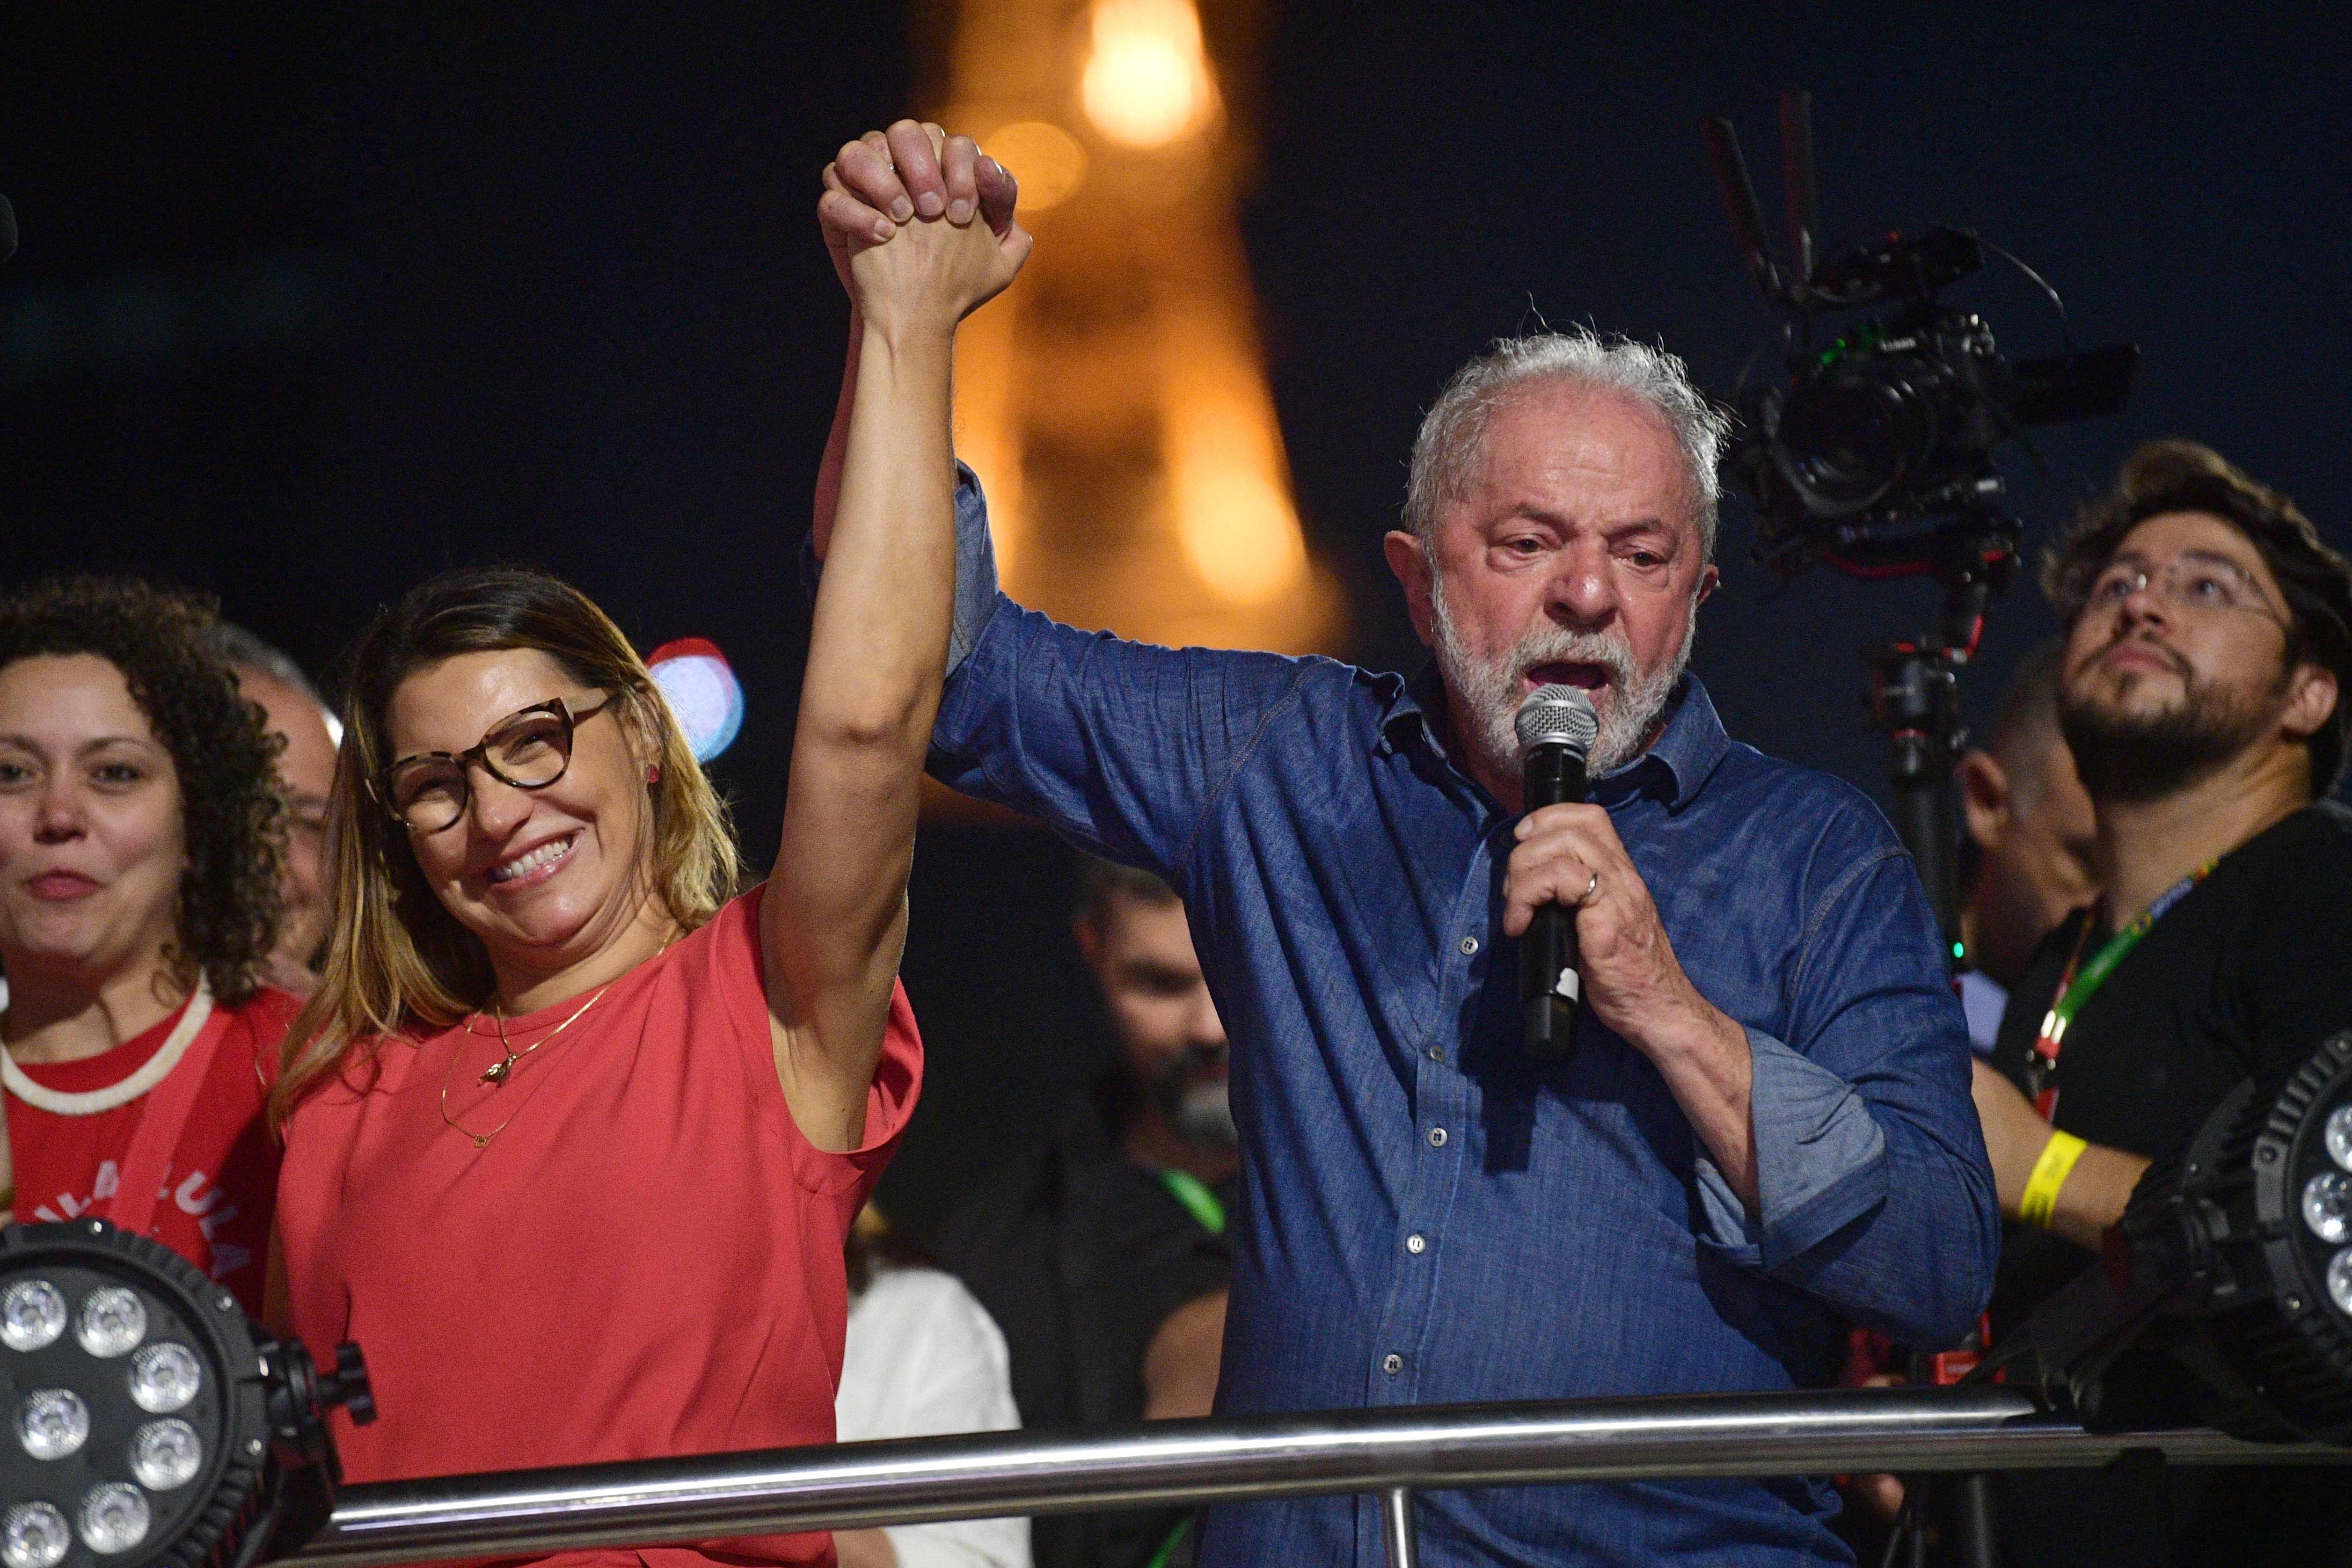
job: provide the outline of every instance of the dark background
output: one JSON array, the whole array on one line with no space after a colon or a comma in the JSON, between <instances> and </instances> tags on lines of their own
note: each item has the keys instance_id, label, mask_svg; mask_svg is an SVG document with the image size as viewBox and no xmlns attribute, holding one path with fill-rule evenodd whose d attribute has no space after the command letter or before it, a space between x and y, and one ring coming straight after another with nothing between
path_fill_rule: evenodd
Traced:
<instances>
[{"instance_id":1,"label":"dark background","mask_svg":"<svg viewBox=\"0 0 2352 1568\"><path fill-rule=\"evenodd\" d=\"M136 569L216 591L230 614L323 671L372 608L437 568L503 558L544 563L603 602L643 645L698 633L726 649L750 693L743 737L718 765L757 860L774 842L805 614L793 567L835 387L845 308L814 231L814 175L838 141L914 104L908 16L892 5L710 6L657 19L640 7L89 9L80 21L14 6L0 26L0 187L17 206L24 249L0 274L0 581L61 569ZM1666 342L1724 391L1768 320L1730 247L1695 131L1702 112L1734 113L1764 180L1779 87L1815 91L1826 231L1935 219L1976 226L2034 264L2066 295L2080 341L2137 340L2147 355L2129 413L2043 437L2052 474L2011 465L2035 548L2137 439L2177 433L2205 440L2294 496L2340 545L2351 513L2344 302L2352 297L2352 222L2346 199L2347 29L2318 7L1937 8L1874 6L1391 7L1293 3L1278 9L1259 105L1264 146L1245 227L1300 503L1316 549L1350 587L1359 659L1393 667L1416 654L1378 559L1417 415L1448 371L1495 334L1575 319ZM989 1147L1020 1133L1097 1048L1065 935L1069 861L1019 830L929 825L920 845L907 976L932 1051L930 1091L888 1199L919 1226ZM1736 736L1882 790L1880 745L1862 724L1860 646L1925 624L1932 591L1812 577L1768 604L1735 508L1696 662ZM2029 586L1999 609L1967 705L1986 716L2011 666L2054 624ZM2058 346L2046 305L2016 278L1990 274L1960 292L2019 353Z\"/></svg>"}]
</instances>

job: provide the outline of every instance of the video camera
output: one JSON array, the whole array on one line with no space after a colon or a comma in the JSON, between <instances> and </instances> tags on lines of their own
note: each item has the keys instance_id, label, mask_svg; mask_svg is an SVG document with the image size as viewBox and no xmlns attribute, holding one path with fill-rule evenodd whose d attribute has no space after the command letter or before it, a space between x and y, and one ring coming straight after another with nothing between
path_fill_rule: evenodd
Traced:
<instances>
[{"instance_id":1,"label":"video camera","mask_svg":"<svg viewBox=\"0 0 2352 1568\"><path fill-rule=\"evenodd\" d=\"M2138 350L2120 345L2010 362L1982 317L1942 303L1939 292L1981 270L1989 246L1971 232L1945 226L1876 234L1814 263L1815 196L1809 94L1784 93L1780 117L1790 259L1785 270L1769 247L1759 206L1730 121L1716 118L1703 127L1717 184L1745 259L1768 300L1786 314L1787 380L1740 400L1746 429L1725 459L1724 475L1754 497L1759 523L1753 558L1785 582L1818 560L1864 579L1919 574L1988 576L1996 592L2011 570L2022 528L2004 511L2005 487L1992 459L1998 447L2030 426L2116 413L2126 402ZM1879 311L1817 345L1817 317L1853 309Z\"/></svg>"},{"instance_id":2,"label":"video camera","mask_svg":"<svg viewBox=\"0 0 2352 1568\"><path fill-rule=\"evenodd\" d=\"M1736 401L1745 426L1723 459L1723 480L1754 498L1758 521L1752 558L1785 585L1817 561L1865 580L1931 575L1945 590L1939 624L1930 633L1867 648L1870 712L1889 740L1894 819L1958 960L1958 820L1951 769L1962 744L1956 672L1975 655L1989 607L2013 580L2024 527L2009 510L1995 451L2031 426L2118 413L2128 397L2138 350L2128 344L2077 351L2022 361L2006 360L1982 318L1943 302L1940 292L1982 269L1988 249L2006 257L2049 295L2064 324L2063 301L2031 269L1969 231L1945 226L1879 233L1815 262L1815 187L1810 95L1793 89L1781 95L1780 115L1789 253L1786 269L1773 254L1734 127L1719 117L1701 125L1719 192L1748 267L1781 318L1786 379ZM1818 343L1821 315L1874 311Z\"/></svg>"}]
</instances>

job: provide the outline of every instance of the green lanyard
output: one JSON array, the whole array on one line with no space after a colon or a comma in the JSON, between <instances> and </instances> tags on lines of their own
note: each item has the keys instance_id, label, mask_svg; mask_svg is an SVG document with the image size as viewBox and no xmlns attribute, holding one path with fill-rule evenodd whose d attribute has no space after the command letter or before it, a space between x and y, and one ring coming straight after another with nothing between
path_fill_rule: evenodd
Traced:
<instances>
[{"instance_id":1,"label":"green lanyard","mask_svg":"<svg viewBox=\"0 0 2352 1568\"><path fill-rule=\"evenodd\" d=\"M1189 1531L1192 1518L1188 1515L1177 1522L1148 1563L1146 1568L1167 1568Z\"/></svg>"},{"instance_id":2,"label":"green lanyard","mask_svg":"<svg viewBox=\"0 0 2352 1568\"><path fill-rule=\"evenodd\" d=\"M1209 1187L1189 1173L1172 1168L1161 1168L1155 1173L1165 1188L1213 1238L1222 1238L1227 1226L1225 1207Z\"/></svg>"},{"instance_id":3,"label":"green lanyard","mask_svg":"<svg viewBox=\"0 0 2352 1568\"><path fill-rule=\"evenodd\" d=\"M2177 882L2130 924L2111 936L2085 964L2082 963L2083 949L2094 921L2086 917L2059 982L2055 997L2032 1045L2028 1070L2037 1110L2048 1120L2054 1113L2057 1092L2054 1079L2065 1033L2073 1019L2118 965L2147 934L2155 923L2218 866L2218 856Z\"/></svg>"},{"instance_id":4,"label":"green lanyard","mask_svg":"<svg viewBox=\"0 0 2352 1568\"><path fill-rule=\"evenodd\" d=\"M1228 1227L1225 1207L1207 1186L1186 1171L1162 1167L1155 1173L1165 1188L1213 1238L1222 1238ZM1189 1515L1177 1522L1148 1563L1147 1568L1167 1568L1189 1531L1192 1521Z\"/></svg>"}]
</instances>

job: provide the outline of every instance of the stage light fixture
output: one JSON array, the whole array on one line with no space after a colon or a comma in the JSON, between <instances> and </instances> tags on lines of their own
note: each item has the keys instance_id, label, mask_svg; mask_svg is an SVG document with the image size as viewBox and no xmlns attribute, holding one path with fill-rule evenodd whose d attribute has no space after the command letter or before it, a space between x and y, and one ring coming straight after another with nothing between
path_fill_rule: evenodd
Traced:
<instances>
[{"instance_id":1,"label":"stage light fixture","mask_svg":"<svg viewBox=\"0 0 2352 1568\"><path fill-rule=\"evenodd\" d=\"M324 1518L337 1475L325 1411L342 1404L356 1422L373 1418L363 1364L356 1346L341 1346L336 1371L320 1376L302 1345L276 1343L250 1323L236 1298L167 1248L100 1221L82 1220L0 1230L0 1409L9 1413L0 1468L0 1568L245 1568L274 1540L284 1544Z\"/></svg>"},{"instance_id":2,"label":"stage light fixture","mask_svg":"<svg viewBox=\"0 0 2352 1568\"><path fill-rule=\"evenodd\" d=\"M2057 1293L1985 1365L2033 1376L2094 1428L2201 1420L2252 1440L2309 1439L2352 1447L2352 1030L2332 1037L2284 1079L2246 1082L2223 1099L2179 1155L2151 1166L2136 1188L2122 1221L2108 1233L2104 1264Z\"/></svg>"}]
</instances>

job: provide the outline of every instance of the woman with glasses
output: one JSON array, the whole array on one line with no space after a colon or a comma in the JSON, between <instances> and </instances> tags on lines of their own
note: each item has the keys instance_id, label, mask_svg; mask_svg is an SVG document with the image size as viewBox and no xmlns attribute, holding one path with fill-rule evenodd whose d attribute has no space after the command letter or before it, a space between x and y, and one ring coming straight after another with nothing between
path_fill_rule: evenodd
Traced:
<instances>
[{"instance_id":1,"label":"woman with glasses","mask_svg":"<svg viewBox=\"0 0 2352 1568\"><path fill-rule=\"evenodd\" d=\"M912 221L844 261L866 329L795 733L784 825L771 880L737 896L738 856L722 805L627 639L586 597L535 570L465 570L427 582L379 619L358 643L329 824L332 916L321 984L293 1030L276 1100L287 1143L279 1208L284 1320L320 1354L348 1338L365 1348L381 1418L339 1435L344 1472L355 1481L830 1441L846 1308L842 1242L907 1121L920 1081L920 1047L897 975L920 775L947 653L954 568L948 377L955 322L1012 279L1028 240L970 221ZM730 1563L829 1560L828 1536L704 1543ZM781 539L767 580L797 592L789 545ZM972 191L972 151L966 141L941 155ZM691 1552L602 1553L614 1562Z\"/></svg>"},{"instance_id":2,"label":"woman with glasses","mask_svg":"<svg viewBox=\"0 0 2352 1568\"><path fill-rule=\"evenodd\" d=\"M97 1217L167 1243L257 1311L278 1160L262 1117L267 1079L298 1002L260 982L278 922L282 812L264 719L209 644L215 621L204 601L133 580L85 579L51 582L0 600L0 971L7 982L0 1028L5 1114L0 1143L0 1213L28 1223Z\"/></svg>"}]
</instances>

